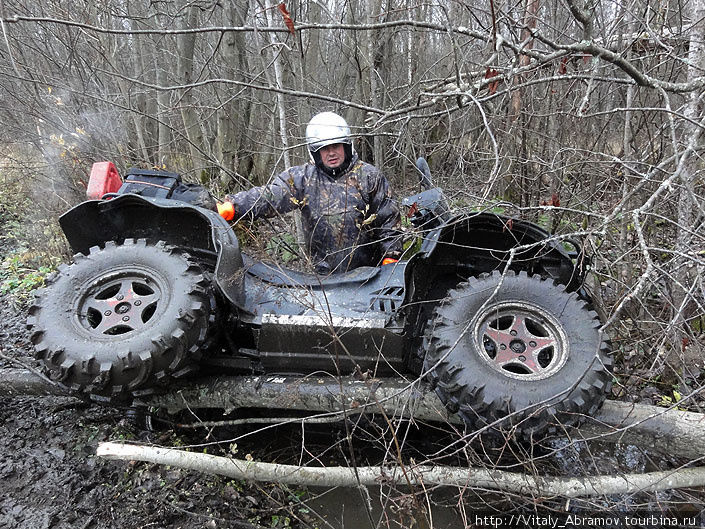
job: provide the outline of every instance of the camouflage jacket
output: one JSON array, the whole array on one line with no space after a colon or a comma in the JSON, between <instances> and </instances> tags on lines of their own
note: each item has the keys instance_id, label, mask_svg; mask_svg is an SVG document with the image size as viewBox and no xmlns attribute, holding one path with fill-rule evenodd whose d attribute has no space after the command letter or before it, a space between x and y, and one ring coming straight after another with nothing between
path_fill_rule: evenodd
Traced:
<instances>
[{"instance_id":1,"label":"camouflage jacket","mask_svg":"<svg viewBox=\"0 0 705 529\"><path fill-rule=\"evenodd\" d=\"M300 210L307 249L317 270L322 273L340 272L365 265L377 265L384 256L398 257L402 247L398 229L400 218L398 207L390 197L389 183L380 171L373 166L362 161L355 154L347 170L337 178L333 178L320 170L312 163L291 168L278 175L270 185L255 188L225 197L234 205L236 218L245 216L250 218L269 217L296 209Z\"/></svg>"}]
</instances>

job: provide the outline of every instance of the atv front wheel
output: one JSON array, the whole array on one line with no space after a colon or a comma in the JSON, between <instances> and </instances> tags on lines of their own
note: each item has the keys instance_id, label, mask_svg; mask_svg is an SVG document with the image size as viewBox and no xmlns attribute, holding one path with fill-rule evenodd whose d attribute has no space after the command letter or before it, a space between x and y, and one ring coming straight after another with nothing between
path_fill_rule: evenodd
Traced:
<instances>
[{"instance_id":1,"label":"atv front wheel","mask_svg":"<svg viewBox=\"0 0 705 529\"><path fill-rule=\"evenodd\" d=\"M554 430L560 425L575 425L582 416L593 414L604 400L611 381L611 360L609 342L603 339L598 316L574 293L569 293L561 286L535 275L494 272L491 276L471 279L450 292L446 299L435 311L427 341L428 347L424 366L436 388L436 392L450 411L455 412L471 427L480 428L490 425L503 429L515 428L524 436L537 435Z\"/></svg>"},{"instance_id":2,"label":"atv front wheel","mask_svg":"<svg viewBox=\"0 0 705 529\"><path fill-rule=\"evenodd\" d=\"M199 265L178 249L160 242L154 245L128 239L121 246L108 241L104 248L93 247L87 256L77 253L71 266L63 265L45 289L38 291L27 322L32 331L31 340L35 347L35 354L51 378L74 391L88 393L99 400L127 400L130 396L149 393L154 386L185 375L196 369L212 314L209 284Z\"/></svg>"}]
</instances>

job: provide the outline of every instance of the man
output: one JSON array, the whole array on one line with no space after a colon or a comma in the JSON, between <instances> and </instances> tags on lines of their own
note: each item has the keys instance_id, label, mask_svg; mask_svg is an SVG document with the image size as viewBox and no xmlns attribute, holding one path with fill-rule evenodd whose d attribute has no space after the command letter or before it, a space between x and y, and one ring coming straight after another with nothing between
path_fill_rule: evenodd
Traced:
<instances>
[{"instance_id":1,"label":"man","mask_svg":"<svg viewBox=\"0 0 705 529\"><path fill-rule=\"evenodd\" d=\"M226 196L226 204L218 209L227 220L243 217L255 218L268 217L300 209L306 247L317 271L324 274L345 271L361 266L378 264L384 259L398 259L402 249L398 229L400 217L398 208L392 200L388 181L377 168L360 160L352 145L349 126L341 116L331 112L323 112L313 117L306 128L306 137L312 163L290 168L277 176L271 184Z\"/></svg>"}]
</instances>

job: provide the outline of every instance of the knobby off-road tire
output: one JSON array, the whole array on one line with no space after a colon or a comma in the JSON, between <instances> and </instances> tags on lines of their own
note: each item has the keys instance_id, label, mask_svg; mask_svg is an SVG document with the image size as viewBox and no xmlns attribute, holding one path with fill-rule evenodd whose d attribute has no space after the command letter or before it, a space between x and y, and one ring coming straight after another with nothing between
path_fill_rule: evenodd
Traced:
<instances>
[{"instance_id":1,"label":"knobby off-road tire","mask_svg":"<svg viewBox=\"0 0 705 529\"><path fill-rule=\"evenodd\" d=\"M577 294L566 292L564 287L535 275L496 272L483 278L473 278L454 289L436 310L426 337L427 349L424 366L438 395L451 412L457 412L470 428L478 429L494 423L493 427L506 432L513 428L513 433L525 438L554 431L562 425L575 425L586 415L592 415L604 400L611 383L611 360L609 343L599 331L601 324L598 317Z\"/></svg>"},{"instance_id":2,"label":"knobby off-road tire","mask_svg":"<svg viewBox=\"0 0 705 529\"><path fill-rule=\"evenodd\" d=\"M209 283L200 266L181 250L162 243L148 244L142 239L136 241L129 239L122 244L106 243L105 248L92 247L88 255L77 254L70 266L62 265L46 287L37 292L27 322L32 331L31 339L35 349L35 355L51 378L74 391L91 395L93 399L115 402L129 401L133 395L145 395L172 379L181 377L195 370L213 315L212 297L209 293Z\"/></svg>"}]
</instances>

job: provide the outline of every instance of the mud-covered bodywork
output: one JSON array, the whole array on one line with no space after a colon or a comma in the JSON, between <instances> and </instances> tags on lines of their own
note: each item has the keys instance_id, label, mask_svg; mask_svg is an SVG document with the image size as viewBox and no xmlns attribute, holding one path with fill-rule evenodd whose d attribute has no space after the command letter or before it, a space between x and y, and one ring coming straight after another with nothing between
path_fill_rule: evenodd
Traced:
<instances>
[{"instance_id":1,"label":"mud-covered bodywork","mask_svg":"<svg viewBox=\"0 0 705 529\"><path fill-rule=\"evenodd\" d=\"M265 368L282 371L334 370L339 369L348 372L357 365L364 369L371 369L378 374L387 374L394 370L403 369L404 356L403 319L400 312L405 296L404 275L405 263L380 267L361 267L344 273L326 277L304 274L270 265L246 260L244 279L247 296L246 313L241 315L241 321L257 328L257 344L259 356Z\"/></svg>"},{"instance_id":2,"label":"mud-covered bodywork","mask_svg":"<svg viewBox=\"0 0 705 529\"><path fill-rule=\"evenodd\" d=\"M582 269L573 265L578 259L577 252L569 253L560 242L535 225L490 213L474 213L452 216L438 212L435 203L443 198L440 190L432 189L404 201L422 204L418 213L425 218L420 234L422 241L420 251L408 260L380 267L362 267L343 273L324 276L303 273L274 264L255 261L241 253L235 233L224 219L213 211L172 199L145 197L131 193L118 195L107 200L93 200L79 204L61 217L60 223L73 250L85 254L93 247L129 239L147 239L185 248L211 270L219 297L237 321L238 334L226 342L236 356L246 355L236 366L248 365L279 372L304 372L341 369L348 371L356 366L384 375L409 366L418 371L422 332L433 309L451 288L469 277L507 268L553 278L575 290L582 282Z\"/></svg>"},{"instance_id":3,"label":"mud-covered bodywork","mask_svg":"<svg viewBox=\"0 0 705 529\"><path fill-rule=\"evenodd\" d=\"M327 275L308 274L252 259L242 253L232 226L210 208L206 190L181 183L175 174L138 170L118 191L78 205L61 217L61 225L76 256L72 265L63 268L31 308L28 323L32 328L36 354L51 377L76 391L101 399L122 400L151 393L202 367L215 374L311 374L391 376L423 376L430 380L446 406L471 426L506 420L514 427L523 422L529 434L544 432L558 415L565 424L574 424L582 413L592 413L602 401L610 382L609 346L583 287L588 261L577 242L551 235L533 223L485 212L451 213L440 189L429 188L403 200L417 251L398 262ZM506 393L507 387L522 395L521 400ZM563 321L565 307L570 308L570 321Z\"/></svg>"},{"instance_id":4,"label":"mud-covered bodywork","mask_svg":"<svg viewBox=\"0 0 705 529\"><path fill-rule=\"evenodd\" d=\"M577 242L559 237L553 237L546 231L532 223L492 213L481 212L457 215L441 226L429 232L424 238L418 257L420 266L424 268L423 273L427 278L435 269L436 274L458 273L467 277L504 269L522 270L554 279L574 290L580 288L583 282L588 263Z\"/></svg>"},{"instance_id":5,"label":"mud-covered bodywork","mask_svg":"<svg viewBox=\"0 0 705 529\"><path fill-rule=\"evenodd\" d=\"M188 249L212 268L218 288L229 301L238 306L244 306L245 299L242 281L238 280L243 265L237 237L227 222L214 211L179 201L161 198L151 198L129 193L106 200L90 200L77 205L60 217L59 221L73 252L87 254L92 246L104 246L107 241L121 242L126 239L146 239L152 241L163 241L168 244Z\"/></svg>"},{"instance_id":6,"label":"mud-covered bodywork","mask_svg":"<svg viewBox=\"0 0 705 529\"><path fill-rule=\"evenodd\" d=\"M409 267L409 283L413 285L416 301L428 300L430 291L441 296L461 280L499 270L524 271L550 278L568 287L571 291L581 289L589 263L578 242L567 238L554 236L535 224L495 213L470 211L458 214L451 211L441 189L430 187L430 172L424 160L420 159L416 164L422 174L422 185L427 186L421 193L403 198L402 204L410 221L422 235L420 250L413 258L413 266ZM583 290L580 295L587 298L587 293Z\"/></svg>"}]
</instances>

